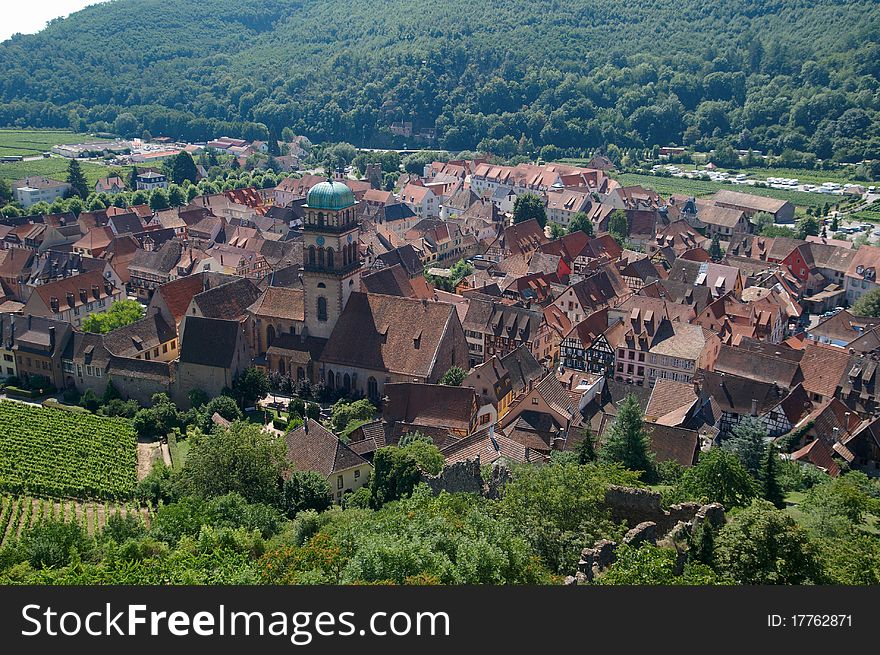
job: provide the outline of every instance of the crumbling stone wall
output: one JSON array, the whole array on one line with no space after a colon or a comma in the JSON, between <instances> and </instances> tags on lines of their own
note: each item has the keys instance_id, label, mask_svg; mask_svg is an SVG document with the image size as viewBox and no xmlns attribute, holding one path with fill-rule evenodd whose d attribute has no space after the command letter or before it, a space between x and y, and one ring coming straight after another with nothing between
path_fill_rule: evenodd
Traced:
<instances>
[{"instance_id":1,"label":"crumbling stone wall","mask_svg":"<svg viewBox=\"0 0 880 655\"><path fill-rule=\"evenodd\" d=\"M439 495L443 490L452 493L473 493L482 494L484 490L484 484L481 476L479 459L471 459L445 466L439 474L433 476L422 473L420 481L426 483L431 489L434 495Z\"/></svg>"},{"instance_id":2,"label":"crumbling stone wall","mask_svg":"<svg viewBox=\"0 0 880 655\"><path fill-rule=\"evenodd\" d=\"M677 553L676 574L681 574L687 559L686 543L697 527L706 521L715 528L721 527L725 521L724 507L718 503L701 506L696 503L684 503L671 506L667 512L660 505L660 495L649 490L612 486L607 491L605 500L615 521L623 522L631 526L621 542L636 547L644 543L675 549ZM569 585L585 584L591 582L616 561L617 542L604 539L582 550L576 573L565 578L564 584Z\"/></svg>"},{"instance_id":3,"label":"crumbling stone wall","mask_svg":"<svg viewBox=\"0 0 880 655\"><path fill-rule=\"evenodd\" d=\"M444 466L441 472L434 476L423 473L419 479L430 487L434 495L438 495L443 491L450 493L477 493L489 498L498 498L504 485L509 481L511 476L510 471L503 463L495 463L492 468L490 478L487 482L482 479L480 459L476 458Z\"/></svg>"},{"instance_id":4,"label":"crumbling stone wall","mask_svg":"<svg viewBox=\"0 0 880 655\"><path fill-rule=\"evenodd\" d=\"M680 521L686 523L692 521L700 510L701 506L697 503L690 502L673 505L668 512L661 507L661 494L649 490L612 485L606 490L605 502L609 509L613 520L617 522L622 522L631 527L647 521L654 522L657 526L657 532L661 534L667 533Z\"/></svg>"}]
</instances>

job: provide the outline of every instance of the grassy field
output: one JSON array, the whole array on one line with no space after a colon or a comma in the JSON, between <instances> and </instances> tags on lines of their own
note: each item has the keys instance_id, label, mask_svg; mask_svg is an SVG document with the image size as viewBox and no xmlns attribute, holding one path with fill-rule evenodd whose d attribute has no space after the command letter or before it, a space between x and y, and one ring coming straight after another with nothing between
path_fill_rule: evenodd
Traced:
<instances>
[{"instance_id":1,"label":"grassy field","mask_svg":"<svg viewBox=\"0 0 880 655\"><path fill-rule=\"evenodd\" d=\"M639 185L653 189L662 195L667 196L675 193L692 195L697 197L711 195L719 190L724 189L788 201L799 207L815 207L820 206L829 201L830 196L794 191L758 188L747 186L738 186L716 182L690 179L626 173L612 173L611 176L625 186Z\"/></svg>"},{"instance_id":2,"label":"grassy field","mask_svg":"<svg viewBox=\"0 0 880 655\"><path fill-rule=\"evenodd\" d=\"M0 163L0 179L5 179L10 181L19 180L32 175L39 175L62 181L66 179L68 164L69 160L61 157L53 157L45 159L7 163ZM97 180L108 175L110 169L103 165L81 160L80 164L90 186L93 187Z\"/></svg>"},{"instance_id":3,"label":"grassy field","mask_svg":"<svg viewBox=\"0 0 880 655\"><path fill-rule=\"evenodd\" d=\"M63 130L15 129L0 129L0 156L18 155L26 157L37 155L50 150L53 145L72 144L87 142L107 141L87 134Z\"/></svg>"}]
</instances>

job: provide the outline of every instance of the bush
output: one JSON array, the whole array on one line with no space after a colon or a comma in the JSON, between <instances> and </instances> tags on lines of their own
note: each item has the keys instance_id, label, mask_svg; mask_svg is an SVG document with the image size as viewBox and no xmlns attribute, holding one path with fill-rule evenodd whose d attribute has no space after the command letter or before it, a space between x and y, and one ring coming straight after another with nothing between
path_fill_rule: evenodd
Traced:
<instances>
[{"instance_id":1,"label":"bush","mask_svg":"<svg viewBox=\"0 0 880 655\"><path fill-rule=\"evenodd\" d=\"M80 398L81 397L79 391L75 387L71 387L63 391L62 395L63 401L69 404L79 404Z\"/></svg>"},{"instance_id":2,"label":"bush","mask_svg":"<svg viewBox=\"0 0 880 655\"><path fill-rule=\"evenodd\" d=\"M305 403L302 399L297 397L292 399L289 404L288 409L291 415L295 414L301 417L305 416Z\"/></svg>"},{"instance_id":3,"label":"bush","mask_svg":"<svg viewBox=\"0 0 880 655\"><path fill-rule=\"evenodd\" d=\"M88 556L92 550L91 540L79 523L65 521L57 519L45 519L25 530L20 537L20 554L35 568L55 568L67 565L70 561L73 554L77 553L81 556Z\"/></svg>"},{"instance_id":4,"label":"bush","mask_svg":"<svg viewBox=\"0 0 880 655\"><path fill-rule=\"evenodd\" d=\"M153 468L147 476L139 482L136 488L135 495L141 502L152 505L157 505L161 502L166 503L173 502L178 495L177 481L170 468L159 462Z\"/></svg>"},{"instance_id":5,"label":"bush","mask_svg":"<svg viewBox=\"0 0 880 655\"><path fill-rule=\"evenodd\" d=\"M313 471L293 471L290 476L284 483L282 493L283 497L282 506L284 511L290 518L294 518L299 513L308 510L323 511L330 507L332 490L326 478Z\"/></svg>"},{"instance_id":6,"label":"bush","mask_svg":"<svg viewBox=\"0 0 880 655\"><path fill-rule=\"evenodd\" d=\"M281 431L286 431L288 427L288 420L283 417L275 417L272 422L274 428Z\"/></svg>"},{"instance_id":7,"label":"bush","mask_svg":"<svg viewBox=\"0 0 880 655\"><path fill-rule=\"evenodd\" d=\"M139 404L133 400L129 400L125 401L120 399L112 399L102 407L102 413L107 416L114 417L133 418L140 409Z\"/></svg>"},{"instance_id":8,"label":"bush","mask_svg":"<svg viewBox=\"0 0 880 655\"><path fill-rule=\"evenodd\" d=\"M674 460L668 460L658 464L658 474L660 482L667 485L672 485L678 482L681 478L685 470L683 466Z\"/></svg>"},{"instance_id":9,"label":"bush","mask_svg":"<svg viewBox=\"0 0 880 655\"><path fill-rule=\"evenodd\" d=\"M121 544L130 539L136 539L142 537L146 532L142 522L139 517L128 514L124 516L118 512L108 517L100 536L106 539L111 539Z\"/></svg>"}]
</instances>

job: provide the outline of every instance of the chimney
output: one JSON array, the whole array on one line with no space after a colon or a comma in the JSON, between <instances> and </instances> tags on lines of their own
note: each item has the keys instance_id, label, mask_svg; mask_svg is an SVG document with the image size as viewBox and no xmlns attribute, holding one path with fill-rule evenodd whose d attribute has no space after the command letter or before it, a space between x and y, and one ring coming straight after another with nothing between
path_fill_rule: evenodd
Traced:
<instances>
[{"instance_id":1,"label":"chimney","mask_svg":"<svg viewBox=\"0 0 880 655\"><path fill-rule=\"evenodd\" d=\"M56 329L55 326L51 326L48 328L49 342L50 348L54 350L55 344Z\"/></svg>"},{"instance_id":2,"label":"chimney","mask_svg":"<svg viewBox=\"0 0 880 655\"><path fill-rule=\"evenodd\" d=\"M758 404L757 399L752 399L751 402L751 416L757 416L757 414Z\"/></svg>"},{"instance_id":3,"label":"chimney","mask_svg":"<svg viewBox=\"0 0 880 655\"><path fill-rule=\"evenodd\" d=\"M838 442L839 440L839 428L837 427L833 427L832 430L832 434L834 442Z\"/></svg>"},{"instance_id":4,"label":"chimney","mask_svg":"<svg viewBox=\"0 0 880 655\"><path fill-rule=\"evenodd\" d=\"M303 423L303 427L305 434L308 434L309 428L308 423L309 425L310 418L306 417Z\"/></svg>"}]
</instances>

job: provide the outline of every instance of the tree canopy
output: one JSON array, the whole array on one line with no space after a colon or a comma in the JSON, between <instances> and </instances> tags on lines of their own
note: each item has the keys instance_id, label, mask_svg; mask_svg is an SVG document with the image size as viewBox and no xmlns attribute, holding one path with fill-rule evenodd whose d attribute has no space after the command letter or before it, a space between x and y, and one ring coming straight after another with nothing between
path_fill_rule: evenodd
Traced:
<instances>
[{"instance_id":1,"label":"tree canopy","mask_svg":"<svg viewBox=\"0 0 880 655\"><path fill-rule=\"evenodd\" d=\"M547 220L545 207L542 199L537 195L530 193L524 193L516 198L513 211L514 223L519 223L533 219L535 219L542 228L546 225Z\"/></svg>"},{"instance_id":2,"label":"tree canopy","mask_svg":"<svg viewBox=\"0 0 880 655\"><path fill-rule=\"evenodd\" d=\"M853 162L878 158L877 43L872 33L880 8L868 1L820 2L728 3L706 15L699 0L658 0L649 4L607 0L598 9L562 2L537 10L520 0L486 5L454 0L440 4L419 0L390 0L384 12L337 1L293 4L280 0L252 0L244 10L237 0L183 1L164 9L161 23L155 22L150 3L108 3L54 22L36 35L21 35L0 44L0 124L114 132L127 137L149 134L202 141L223 134L267 141L287 128L316 142L333 141L380 147L412 147L416 138L391 133L392 122L412 121L415 134L423 128L436 129L436 147L455 150L482 148L500 156L581 152L616 144L625 149L674 144L701 148L718 164L737 165L736 148L771 152L796 165L829 158ZM206 37L205 48L192 50L190 26L197 21ZM104 34L100 43L77 38L84 33ZM581 20L568 20L575 11L586 11ZM419 29L426 23L440 27L434 32ZM693 41L712 45L695 51ZM387 38L399 32L413 38Z\"/></svg>"},{"instance_id":3,"label":"tree canopy","mask_svg":"<svg viewBox=\"0 0 880 655\"><path fill-rule=\"evenodd\" d=\"M138 301L125 299L113 302L106 312L92 313L83 320L82 327L83 331L94 333L107 333L140 320L144 317L145 309Z\"/></svg>"}]
</instances>

